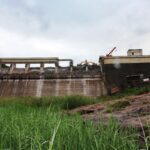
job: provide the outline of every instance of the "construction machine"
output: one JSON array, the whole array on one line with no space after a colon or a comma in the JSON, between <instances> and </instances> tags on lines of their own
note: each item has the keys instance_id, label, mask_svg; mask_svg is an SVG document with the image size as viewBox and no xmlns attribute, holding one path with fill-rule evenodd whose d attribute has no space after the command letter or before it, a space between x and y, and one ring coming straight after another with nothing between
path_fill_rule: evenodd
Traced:
<instances>
[{"instance_id":1,"label":"construction machine","mask_svg":"<svg viewBox=\"0 0 150 150\"><path fill-rule=\"evenodd\" d=\"M110 57L112 57L112 52L113 54L114 50L116 50L116 47L115 47L105 56Z\"/></svg>"}]
</instances>

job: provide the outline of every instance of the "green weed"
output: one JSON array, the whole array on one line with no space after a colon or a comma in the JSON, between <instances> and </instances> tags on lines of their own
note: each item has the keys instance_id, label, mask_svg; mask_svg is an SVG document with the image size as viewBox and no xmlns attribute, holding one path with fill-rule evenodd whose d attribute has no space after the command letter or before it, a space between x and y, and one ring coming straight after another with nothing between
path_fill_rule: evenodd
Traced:
<instances>
[{"instance_id":1,"label":"green weed","mask_svg":"<svg viewBox=\"0 0 150 150\"><path fill-rule=\"evenodd\" d=\"M60 150L108 150L112 149L123 150L139 150L139 145L137 140L138 138L133 129L128 129L130 130L125 131L120 127L116 121L111 120L107 125L99 124L95 125L92 121L83 121L81 117L77 114L72 116L65 115L61 109L58 109L52 105L40 107L35 106L23 103L18 101L19 99L14 102L10 101L4 104L0 103L0 149L23 150L36 150L34 149L43 150L51 149Z\"/></svg>"}]
</instances>

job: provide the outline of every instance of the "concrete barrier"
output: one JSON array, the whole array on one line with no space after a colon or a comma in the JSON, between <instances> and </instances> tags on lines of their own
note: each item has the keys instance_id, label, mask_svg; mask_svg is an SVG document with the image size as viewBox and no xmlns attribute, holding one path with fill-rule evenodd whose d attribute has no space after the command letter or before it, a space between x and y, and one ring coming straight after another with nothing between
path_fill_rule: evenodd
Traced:
<instances>
[{"instance_id":1,"label":"concrete barrier","mask_svg":"<svg viewBox=\"0 0 150 150\"><path fill-rule=\"evenodd\" d=\"M93 78L95 79L89 78L85 78L81 79L51 79L27 80L0 80L0 97L19 96L35 96L39 97L44 96L54 96L73 95L81 95L94 97L99 96L105 95L106 93L106 91L103 80L99 78Z\"/></svg>"}]
</instances>

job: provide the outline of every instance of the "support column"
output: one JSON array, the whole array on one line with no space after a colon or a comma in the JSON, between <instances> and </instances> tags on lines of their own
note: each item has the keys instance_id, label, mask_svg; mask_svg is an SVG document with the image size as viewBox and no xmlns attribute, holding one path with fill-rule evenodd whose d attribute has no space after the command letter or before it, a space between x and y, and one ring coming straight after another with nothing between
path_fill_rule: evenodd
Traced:
<instances>
[{"instance_id":1,"label":"support column","mask_svg":"<svg viewBox=\"0 0 150 150\"><path fill-rule=\"evenodd\" d=\"M2 68L2 64L0 64L0 70Z\"/></svg>"},{"instance_id":2,"label":"support column","mask_svg":"<svg viewBox=\"0 0 150 150\"><path fill-rule=\"evenodd\" d=\"M86 65L86 71L88 71L88 65Z\"/></svg>"},{"instance_id":3,"label":"support column","mask_svg":"<svg viewBox=\"0 0 150 150\"><path fill-rule=\"evenodd\" d=\"M31 64L26 64L25 67L25 73L27 73L29 71L30 65Z\"/></svg>"},{"instance_id":4,"label":"support column","mask_svg":"<svg viewBox=\"0 0 150 150\"><path fill-rule=\"evenodd\" d=\"M58 62L56 63L55 64L55 73L59 73L58 72L59 65Z\"/></svg>"},{"instance_id":5,"label":"support column","mask_svg":"<svg viewBox=\"0 0 150 150\"><path fill-rule=\"evenodd\" d=\"M73 62L71 60L70 65L70 72L74 71L73 70Z\"/></svg>"},{"instance_id":6,"label":"support column","mask_svg":"<svg viewBox=\"0 0 150 150\"><path fill-rule=\"evenodd\" d=\"M10 72L11 74L16 67L16 64L11 64L10 68Z\"/></svg>"},{"instance_id":7,"label":"support column","mask_svg":"<svg viewBox=\"0 0 150 150\"><path fill-rule=\"evenodd\" d=\"M85 62L86 71L88 71L88 61L86 59Z\"/></svg>"},{"instance_id":8,"label":"support column","mask_svg":"<svg viewBox=\"0 0 150 150\"><path fill-rule=\"evenodd\" d=\"M41 73L44 72L44 63L41 63L40 66L40 71Z\"/></svg>"},{"instance_id":9,"label":"support column","mask_svg":"<svg viewBox=\"0 0 150 150\"><path fill-rule=\"evenodd\" d=\"M73 70L73 66L70 67L70 72L74 71Z\"/></svg>"}]
</instances>

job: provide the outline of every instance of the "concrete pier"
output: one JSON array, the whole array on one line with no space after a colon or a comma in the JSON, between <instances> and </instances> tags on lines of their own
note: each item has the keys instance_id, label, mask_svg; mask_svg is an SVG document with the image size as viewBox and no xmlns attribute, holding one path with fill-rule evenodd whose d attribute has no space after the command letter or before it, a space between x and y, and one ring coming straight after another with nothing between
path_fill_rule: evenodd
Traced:
<instances>
[{"instance_id":1,"label":"concrete pier","mask_svg":"<svg viewBox=\"0 0 150 150\"><path fill-rule=\"evenodd\" d=\"M44 72L44 63L40 63L40 71L41 73Z\"/></svg>"},{"instance_id":2,"label":"concrete pier","mask_svg":"<svg viewBox=\"0 0 150 150\"><path fill-rule=\"evenodd\" d=\"M25 67L25 73L27 73L29 71L30 65L31 64L26 64Z\"/></svg>"},{"instance_id":3,"label":"concrete pier","mask_svg":"<svg viewBox=\"0 0 150 150\"><path fill-rule=\"evenodd\" d=\"M16 64L12 63L14 64L11 64L10 68L10 72L11 74L16 67Z\"/></svg>"}]
</instances>

